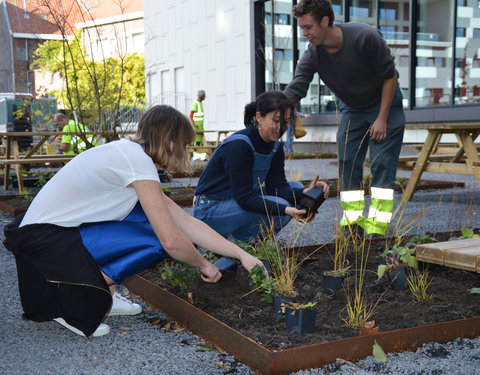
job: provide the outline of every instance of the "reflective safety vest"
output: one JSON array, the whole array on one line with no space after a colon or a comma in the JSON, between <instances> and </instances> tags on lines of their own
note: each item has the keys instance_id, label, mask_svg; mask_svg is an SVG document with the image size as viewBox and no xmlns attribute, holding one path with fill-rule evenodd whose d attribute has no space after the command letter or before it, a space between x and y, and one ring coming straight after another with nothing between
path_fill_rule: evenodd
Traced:
<instances>
[{"instance_id":1,"label":"reflective safety vest","mask_svg":"<svg viewBox=\"0 0 480 375\"><path fill-rule=\"evenodd\" d=\"M367 234L371 234L376 233L382 235L386 234L392 218L393 206L393 201L394 189L371 187L371 202L367 219L363 216L364 206L364 190L348 191L343 191L340 193L341 205L343 210L343 214L340 223L341 227L356 224L364 228Z\"/></svg>"},{"instance_id":2,"label":"reflective safety vest","mask_svg":"<svg viewBox=\"0 0 480 375\"><path fill-rule=\"evenodd\" d=\"M203 124L204 118L203 104L201 101L197 100L196 99L192 106L191 110L194 112L193 115L193 119L196 125L197 124Z\"/></svg>"}]
</instances>

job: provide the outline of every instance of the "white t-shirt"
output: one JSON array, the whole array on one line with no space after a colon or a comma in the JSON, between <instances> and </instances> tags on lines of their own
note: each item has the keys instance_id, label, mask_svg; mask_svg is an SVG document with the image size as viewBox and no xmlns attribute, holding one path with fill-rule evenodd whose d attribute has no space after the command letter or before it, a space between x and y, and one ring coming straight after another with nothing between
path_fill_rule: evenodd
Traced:
<instances>
[{"instance_id":1,"label":"white t-shirt","mask_svg":"<svg viewBox=\"0 0 480 375\"><path fill-rule=\"evenodd\" d=\"M157 170L152 160L137 143L123 139L92 148L78 155L67 164L42 188L33 201L24 217L20 226L45 223L68 227L76 227L84 223L114 220L123 220L131 211L138 200L135 189L126 187L133 182L140 180L153 180L160 183Z\"/></svg>"}]
</instances>

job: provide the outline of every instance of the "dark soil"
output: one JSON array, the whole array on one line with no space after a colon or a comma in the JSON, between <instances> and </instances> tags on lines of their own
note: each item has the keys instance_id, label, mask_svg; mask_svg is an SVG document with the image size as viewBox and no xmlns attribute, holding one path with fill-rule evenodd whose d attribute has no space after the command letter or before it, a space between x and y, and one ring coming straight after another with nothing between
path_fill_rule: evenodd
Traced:
<instances>
[{"instance_id":1,"label":"dark soil","mask_svg":"<svg viewBox=\"0 0 480 375\"><path fill-rule=\"evenodd\" d=\"M346 326L343 320L346 316L346 291L353 288L355 268L352 253L350 271L344 283L346 289L337 293L336 298L330 298L323 294L322 272L330 270L332 266L329 253L334 247L330 244L313 255L302 264L295 286L299 293L297 302L317 302L316 309L317 315L314 333L302 335L286 332L284 319L278 322L273 319L273 303L262 302L259 293L249 293L252 289L248 284L248 275L240 266L236 272L227 272L218 284L206 284L201 281L183 291L173 288L165 283L154 269L146 270L142 276L166 288L175 294L186 299L187 292L191 292L196 306L212 316L271 350L278 350L338 340L359 335L359 331ZM377 280L376 267L384 262L380 256L385 247L385 243L372 241L365 278L365 295L370 304L378 303L373 319L380 332L473 317L480 316L480 295L471 294L469 290L473 287L480 287L479 275L475 273L431 264L420 264L421 267L427 267L433 280L429 289L430 300L423 302L416 302L409 291L393 291L386 279ZM451 235L436 236L441 241L447 240Z\"/></svg>"}]
</instances>

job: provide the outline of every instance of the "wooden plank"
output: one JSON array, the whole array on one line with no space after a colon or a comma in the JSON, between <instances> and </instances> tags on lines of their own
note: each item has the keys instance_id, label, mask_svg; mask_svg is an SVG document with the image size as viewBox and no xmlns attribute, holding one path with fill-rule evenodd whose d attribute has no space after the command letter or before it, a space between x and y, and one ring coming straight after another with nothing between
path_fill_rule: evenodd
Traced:
<instances>
[{"instance_id":1,"label":"wooden plank","mask_svg":"<svg viewBox=\"0 0 480 375\"><path fill-rule=\"evenodd\" d=\"M428 162L424 168L424 172L442 173L455 174L463 174L467 175L474 174L473 170L464 163L431 162Z\"/></svg>"},{"instance_id":2,"label":"wooden plank","mask_svg":"<svg viewBox=\"0 0 480 375\"><path fill-rule=\"evenodd\" d=\"M445 265L448 252L453 251L472 248L478 248L480 252L480 239L476 238L471 239L448 241L435 243L416 245L416 258L421 261L443 265Z\"/></svg>"},{"instance_id":3,"label":"wooden plank","mask_svg":"<svg viewBox=\"0 0 480 375\"><path fill-rule=\"evenodd\" d=\"M6 159L0 160L0 164L8 165L17 164L41 164L59 162L66 162L70 161L73 157L59 157L57 158L31 158L25 159L27 158L13 159Z\"/></svg>"},{"instance_id":4,"label":"wooden plank","mask_svg":"<svg viewBox=\"0 0 480 375\"><path fill-rule=\"evenodd\" d=\"M477 245L476 247L463 248L457 249L451 249L445 252L445 266L460 269L471 271L476 271L477 267L477 259L480 255L480 249Z\"/></svg>"}]
</instances>

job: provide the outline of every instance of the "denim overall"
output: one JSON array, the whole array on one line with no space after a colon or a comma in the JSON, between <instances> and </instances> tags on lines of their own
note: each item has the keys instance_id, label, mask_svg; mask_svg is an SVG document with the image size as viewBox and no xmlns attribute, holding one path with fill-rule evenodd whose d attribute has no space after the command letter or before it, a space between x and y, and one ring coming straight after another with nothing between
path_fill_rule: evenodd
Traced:
<instances>
[{"instance_id":1,"label":"denim overall","mask_svg":"<svg viewBox=\"0 0 480 375\"><path fill-rule=\"evenodd\" d=\"M229 189L218 193L196 196L193 212L194 217L204 222L220 234L224 236L232 235L233 239L248 242L251 238L256 238L260 232L260 227L264 222L268 225L273 224L276 233L290 221L291 217L283 214L277 214L270 217L264 214L247 211L240 207L233 196L232 190ZM273 149L269 155L257 153L249 137L242 134L233 134L222 142L220 147L229 142L237 140L247 142L254 152L253 181L252 180L254 192L264 199L276 202L279 204L290 206L290 203L284 199L276 196L269 196L262 192L262 187L270 168L271 162L282 142L277 141ZM293 181L288 184L293 188L304 188L300 182Z\"/></svg>"},{"instance_id":2,"label":"denim overall","mask_svg":"<svg viewBox=\"0 0 480 375\"><path fill-rule=\"evenodd\" d=\"M128 216L122 221L111 221L88 224L83 224L79 229L83 244L90 253L103 272L118 284L127 278L151 266L161 262L169 257L168 253L164 250L146 216L139 202L138 202Z\"/></svg>"}]
</instances>

